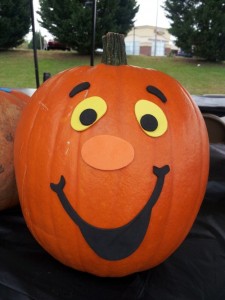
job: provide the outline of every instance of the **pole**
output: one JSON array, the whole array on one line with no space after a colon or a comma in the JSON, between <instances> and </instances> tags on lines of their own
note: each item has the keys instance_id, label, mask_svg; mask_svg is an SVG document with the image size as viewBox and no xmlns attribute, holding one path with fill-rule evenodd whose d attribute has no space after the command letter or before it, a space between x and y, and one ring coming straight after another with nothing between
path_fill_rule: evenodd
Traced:
<instances>
[{"instance_id":1,"label":"pole","mask_svg":"<svg viewBox=\"0 0 225 300\"><path fill-rule=\"evenodd\" d=\"M35 71L36 83L36 87L38 88L40 84L39 83L39 78L38 65L37 52L36 43L35 34L35 30L34 13L33 4L33 0L30 0L31 19L32 23L33 42L33 47L34 61Z\"/></svg>"},{"instance_id":2,"label":"pole","mask_svg":"<svg viewBox=\"0 0 225 300\"><path fill-rule=\"evenodd\" d=\"M135 55L135 25L133 28L133 55Z\"/></svg>"},{"instance_id":3,"label":"pole","mask_svg":"<svg viewBox=\"0 0 225 300\"><path fill-rule=\"evenodd\" d=\"M156 12L156 19L155 34L155 45L154 52L154 56L156 56L157 50L157 37L158 23L158 0L157 0L157 4L155 5L157 5Z\"/></svg>"},{"instance_id":4,"label":"pole","mask_svg":"<svg viewBox=\"0 0 225 300\"><path fill-rule=\"evenodd\" d=\"M39 32L40 46L40 50L43 50L42 39L42 37L40 29L39 28Z\"/></svg>"},{"instance_id":5,"label":"pole","mask_svg":"<svg viewBox=\"0 0 225 300\"><path fill-rule=\"evenodd\" d=\"M91 54L90 65L93 66L94 66L94 61L95 45L95 41L96 25L96 0L92 0L92 39Z\"/></svg>"}]
</instances>

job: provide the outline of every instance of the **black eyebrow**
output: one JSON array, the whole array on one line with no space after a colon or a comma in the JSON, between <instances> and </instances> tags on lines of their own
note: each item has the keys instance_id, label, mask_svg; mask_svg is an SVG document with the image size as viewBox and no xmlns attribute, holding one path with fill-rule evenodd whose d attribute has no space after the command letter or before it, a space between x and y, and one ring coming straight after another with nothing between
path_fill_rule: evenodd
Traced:
<instances>
[{"instance_id":1,"label":"black eyebrow","mask_svg":"<svg viewBox=\"0 0 225 300\"><path fill-rule=\"evenodd\" d=\"M146 89L149 93L154 95L160 99L161 101L165 103L166 101L167 103L167 99L163 93L157 88L153 86L150 85L146 87Z\"/></svg>"},{"instance_id":2,"label":"black eyebrow","mask_svg":"<svg viewBox=\"0 0 225 300\"><path fill-rule=\"evenodd\" d=\"M88 82L83 82L77 85L70 91L69 96L70 97L72 98L73 97L78 93L87 89L90 87L90 83Z\"/></svg>"}]
</instances>

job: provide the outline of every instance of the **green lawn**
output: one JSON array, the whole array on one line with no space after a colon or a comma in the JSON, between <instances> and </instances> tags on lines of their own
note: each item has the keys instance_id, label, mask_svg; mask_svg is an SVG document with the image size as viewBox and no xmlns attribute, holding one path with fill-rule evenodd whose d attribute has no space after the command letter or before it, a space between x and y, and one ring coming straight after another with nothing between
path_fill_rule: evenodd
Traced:
<instances>
[{"instance_id":1,"label":"green lawn","mask_svg":"<svg viewBox=\"0 0 225 300\"><path fill-rule=\"evenodd\" d=\"M174 77L192 94L200 95L201 94L225 94L225 64L221 63L209 63L192 59L186 59L178 57L162 57L132 56L128 56L128 64L148 68L153 68L164 72ZM32 88L36 87L33 53L33 50L13 50L9 51L0 51L0 87L6 87L23 88L27 87ZM43 73L48 72L53 75L61 71L74 66L85 65L90 65L90 58L87 56L80 56L73 52L53 51L38 51L38 61L40 81L42 83ZM101 59L99 55L95 59L95 64L99 63Z\"/></svg>"}]
</instances>

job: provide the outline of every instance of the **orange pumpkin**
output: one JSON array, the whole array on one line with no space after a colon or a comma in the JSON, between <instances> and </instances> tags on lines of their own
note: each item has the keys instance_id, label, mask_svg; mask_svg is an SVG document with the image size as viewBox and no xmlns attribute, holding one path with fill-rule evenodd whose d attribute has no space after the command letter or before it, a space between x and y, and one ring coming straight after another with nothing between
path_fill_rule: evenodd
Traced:
<instances>
[{"instance_id":1,"label":"orange pumpkin","mask_svg":"<svg viewBox=\"0 0 225 300\"><path fill-rule=\"evenodd\" d=\"M154 70L125 65L114 66L103 63L93 67L85 66L70 69L52 77L39 88L26 108L17 129L15 145L15 163L17 180L22 209L28 226L34 236L47 251L64 264L79 270L102 276L123 276L153 267L161 263L181 244L191 227L201 204L204 194L208 176L209 148L206 128L199 110L187 92L176 80L161 72Z\"/></svg>"},{"instance_id":2,"label":"orange pumpkin","mask_svg":"<svg viewBox=\"0 0 225 300\"><path fill-rule=\"evenodd\" d=\"M16 185L14 169L13 160L13 148L15 131L19 118L24 107L27 103L29 97L21 92L8 89L0 89L0 210L6 209L19 203L18 195Z\"/></svg>"}]
</instances>

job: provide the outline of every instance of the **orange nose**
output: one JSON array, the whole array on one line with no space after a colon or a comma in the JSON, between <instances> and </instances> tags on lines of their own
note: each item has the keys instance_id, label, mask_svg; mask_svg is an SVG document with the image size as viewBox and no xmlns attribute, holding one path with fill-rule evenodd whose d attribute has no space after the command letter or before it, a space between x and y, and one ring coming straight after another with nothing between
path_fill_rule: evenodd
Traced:
<instances>
[{"instance_id":1,"label":"orange nose","mask_svg":"<svg viewBox=\"0 0 225 300\"><path fill-rule=\"evenodd\" d=\"M122 168L126 166L132 162L134 158L134 150L132 145L128 142L118 137L107 135L99 135L93 137L86 141L82 147L81 152L82 157L85 162L92 167L97 169L104 170L114 170Z\"/></svg>"}]
</instances>

